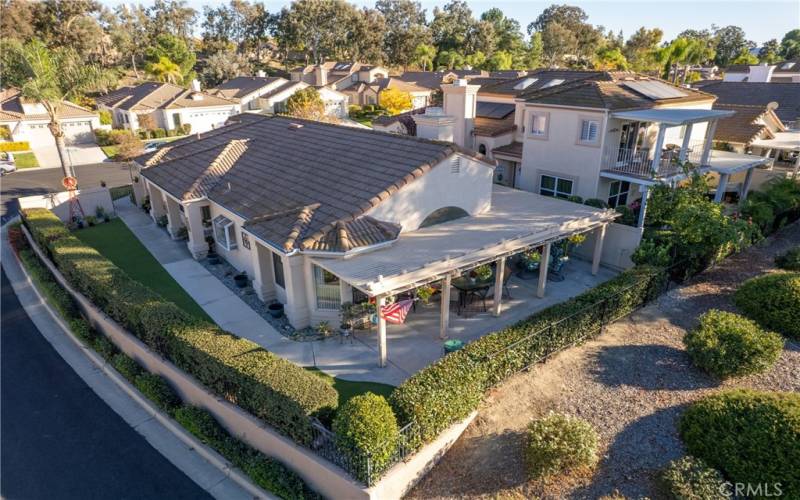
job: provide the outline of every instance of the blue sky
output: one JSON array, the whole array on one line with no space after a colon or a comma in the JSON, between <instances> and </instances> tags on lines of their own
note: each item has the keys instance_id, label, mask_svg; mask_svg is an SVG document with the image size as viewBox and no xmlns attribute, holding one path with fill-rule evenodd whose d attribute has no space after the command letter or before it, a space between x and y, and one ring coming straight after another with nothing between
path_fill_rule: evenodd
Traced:
<instances>
[{"instance_id":1,"label":"blue sky","mask_svg":"<svg viewBox=\"0 0 800 500\"><path fill-rule=\"evenodd\" d=\"M665 38L669 40L685 29L692 28L698 29L707 28L714 24L719 26L736 25L742 27L749 38L760 44L771 38L781 39L786 32L800 26L800 3L796 0L673 0L669 1L647 0L575 0L568 2L529 0L467 0L476 16L492 7L499 7L509 16L517 19L524 28L538 16L542 10L553 3L567 3L580 6L586 11L592 24L598 24L615 31L622 29L626 38L642 25L649 28L660 27L665 33ZM443 5L448 0L419 0L430 15L434 7ZM265 0L266 7L272 12L277 11L290 1ZM188 0L188 4L200 11L203 5L226 3L219 1ZM374 5L374 0L349 0L358 5ZM100 0L107 5L112 6L127 2L123 0ZM153 0L137 0L148 6Z\"/></svg>"}]
</instances>

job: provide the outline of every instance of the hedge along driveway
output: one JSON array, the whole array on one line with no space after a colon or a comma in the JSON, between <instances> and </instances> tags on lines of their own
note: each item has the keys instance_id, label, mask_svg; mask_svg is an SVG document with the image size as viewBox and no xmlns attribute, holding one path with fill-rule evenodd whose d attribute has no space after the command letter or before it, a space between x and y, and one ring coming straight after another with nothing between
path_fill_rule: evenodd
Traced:
<instances>
[{"instance_id":1,"label":"hedge along driveway","mask_svg":"<svg viewBox=\"0 0 800 500\"><path fill-rule=\"evenodd\" d=\"M82 241L95 249L117 266L124 270L129 276L145 286L156 292L164 298L180 307L183 311L200 320L214 322L208 315L194 300L171 276L133 234L127 227L121 219L113 219L109 222L74 231L73 234Z\"/></svg>"}]
</instances>

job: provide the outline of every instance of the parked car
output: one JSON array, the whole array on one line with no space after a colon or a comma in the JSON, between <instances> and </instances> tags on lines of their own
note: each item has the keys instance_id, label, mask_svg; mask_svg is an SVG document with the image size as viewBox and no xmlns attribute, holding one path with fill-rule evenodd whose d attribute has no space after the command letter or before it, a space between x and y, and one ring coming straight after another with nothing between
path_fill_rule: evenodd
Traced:
<instances>
[{"instance_id":1,"label":"parked car","mask_svg":"<svg viewBox=\"0 0 800 500\"><path fill-rule=\"evenodd\" d=\"M12 153L2 152L4 153L0 153L0 175L4 175L16 171L16 167L14 158Z\"/></svg>"},{"instance_id":2,"label":"parked car","mask_svg":"<svg viewBox=\"0 0 800 500\"><path fill-rule=\"evenodd\" d=\"M145 144L143 152L145 154L154 152L160 148L161 144L162 143L149 142Z\"/></svg>"}]
</instances>

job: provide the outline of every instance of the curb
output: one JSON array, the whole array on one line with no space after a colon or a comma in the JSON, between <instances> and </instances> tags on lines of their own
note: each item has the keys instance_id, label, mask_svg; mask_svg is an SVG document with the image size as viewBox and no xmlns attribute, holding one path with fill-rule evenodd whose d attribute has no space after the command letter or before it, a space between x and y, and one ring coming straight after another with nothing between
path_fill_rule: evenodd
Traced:
<instances>
[{"instance_id":1,"label":"curb","mask_svg":"<svg viewBox=\"0 0 800 500\"><path fill-rule=\"evenodd\" d=\"M203 486L194 478L199 474L191 474L158 448L155 449L203 489L216 498L232 498L214 490L227 478L242 490L234 497L278 499L253 483L237 468L218 453L198 440L169 416L163 412L144 396L96 352L85 346L81 342L72 332L59 313L53 310L36 286L16 253L11 249L6 237L8 224L18 220L17 216L2 226L2 245L8 249L24 278L24 285L29 286L39 301L33 304L20 301L28 316L36 315L29 310L34 306L42 306L49 316L61 328L61 332L84 357L83 361L87 361L97 369L142 410L157 421L165 429L187 447L189 451L195 452L207 463L222 473L224 479L209 487ZM91 381L83 377L58 349L56 350L94 392L116 413L129 423L120 409L109 403L98 391ZM15 293L19 296L20 283L8 276ZM137 425L132 427L150 443L150 437L141 432ZM47 336L43 335L49 343L54 344Z\"/></svg>"}]
</instances>

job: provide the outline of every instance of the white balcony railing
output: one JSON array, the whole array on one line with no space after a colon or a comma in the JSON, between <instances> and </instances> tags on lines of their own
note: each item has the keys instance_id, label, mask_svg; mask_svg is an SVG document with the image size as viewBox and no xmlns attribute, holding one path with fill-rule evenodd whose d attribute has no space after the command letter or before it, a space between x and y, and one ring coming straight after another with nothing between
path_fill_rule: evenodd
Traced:
<instances>
[{"instance_id":1,"label":"white balcony railing","mask_svg":"<svg viewBox=\"0 0 800 500\"><path fill-rule=\"evenodd\" d=\"M648 148L620 148L607 154L603 161L603 168L614 172L649 178L666 178L683 173L681 161L680 147L669 146L661 151L659 159L654 168L652 150ZM684 159L696 167L700 167L704 141L689 142Z\"/></svg>"}]
</instances>

